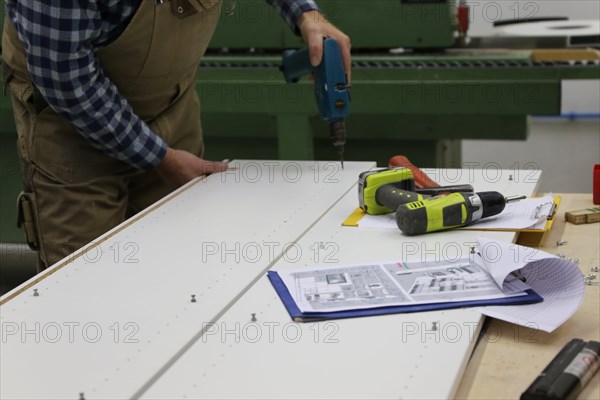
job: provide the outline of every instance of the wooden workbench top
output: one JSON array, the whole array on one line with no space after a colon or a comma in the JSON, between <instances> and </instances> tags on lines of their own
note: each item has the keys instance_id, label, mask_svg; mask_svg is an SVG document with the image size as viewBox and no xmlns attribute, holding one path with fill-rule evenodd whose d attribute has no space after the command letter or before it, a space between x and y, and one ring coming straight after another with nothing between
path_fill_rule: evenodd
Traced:
<instances>
[{"instance_id":1,"label":"wooden workbench top","mask_svg":"<svg viewBox=\"0 0 600 400\"><path fill-rule=\"evenodd\" d=\"M521 327L505 322L488 318L485 329L468 365L457 393L456 398L475 399L517 399L568 341L574 338L600 341L600 286L587 286L582 306L568 321L552 333ZM591 194L554 194L563 198L555 222L551 230L544 235L540 249L553 254L560 253L573 260L578 259L582 273L589 274L591 267L600 265L599 247L600 237L600 224L575 225L565 222L564 212L586 208L593 206ZM579 399L600 399L600 374L597 373L581 394ZM559 247L556 243L560 238L568 243Z\"/></svg>"}]
</instances>

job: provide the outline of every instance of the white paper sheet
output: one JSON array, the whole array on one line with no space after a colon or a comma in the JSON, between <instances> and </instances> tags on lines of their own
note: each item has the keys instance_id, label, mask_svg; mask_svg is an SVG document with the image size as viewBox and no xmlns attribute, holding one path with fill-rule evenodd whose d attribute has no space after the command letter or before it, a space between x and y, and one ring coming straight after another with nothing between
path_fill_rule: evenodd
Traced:
<instances>
[{"instance_id":1,"label":"white paper sheet","mask_svg":"<svg viewBox=\"0 0 600 400\"><path fill-rule=\"evenodd\" d=\"M504 274L519 269L520 274L525 280L528 285L544 298L543 302L534 304L514 306L490 306L473 308L485 315L532 328L552 332L573 315L582 303L585 289L583 275L577 265L569 261L539 250L512 244L501 243L490 239L479 238L480 251L488 266L495 273L495 279L499 278Z\"/></svg>"}]
</instances>

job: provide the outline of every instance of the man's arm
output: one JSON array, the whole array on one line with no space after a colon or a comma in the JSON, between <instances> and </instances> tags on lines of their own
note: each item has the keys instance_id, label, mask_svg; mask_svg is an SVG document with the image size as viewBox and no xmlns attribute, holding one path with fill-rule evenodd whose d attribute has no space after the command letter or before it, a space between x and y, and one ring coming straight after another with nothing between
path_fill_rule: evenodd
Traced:
<instances>
[{"instance_id":1,"label":"man's arm","mask_svg":"<svg viewBox=\"0 0 600 400\"><path fill-rule=\"evenodd\" d=\"M351 45L350 38L328 21L320 12L315 2L311 0L265 0L270 4L278 11L286 22L295 33L300 33L308 45L311 57L311 63L315 66L319 65L321 61L323 49L323 39L329 37L336 39L340 45L346 73L350 83L351 73Z\"/></svg>"},{"instance_id":2,"label":"man's arm","mask_svg":"<svg viewBox=\"0 0 600 400\"><path fill-rule=\"evenodd\" d=\"M96 2L88 2L82 7L79 2L42 2L38 0L20 0L7 3L8 13L13 22L26 49L28 69L33 82L52 109L67 119L90 144L107 154L140 169L150 169L156 167L165 181L173 187L177 187L199 175L226 170L227 164L205 161L188 152L172 149L135 114L126 99L122 97L115 86L105 75L95 54L92 43L99 38L102 29L101 16Z\"/></svg>"},{"instance_id":3,"label":"man's arm","mask_svg":"<svg viewBox=\"0 0 600 400\"><path fill-rule=\"evenodd\" d=\"M27 52L27 62L32 81L52 109L67 119L90 144L109 155L141 169L147 169L157 166L166 154L167 146L133 111L128 102L122 98L114 84L105 76L92 46L101 33L101 14L94 1L82 7L79 2L43 2L34 0L14 1L8 10Z\"/></svg>"}]
</instances>

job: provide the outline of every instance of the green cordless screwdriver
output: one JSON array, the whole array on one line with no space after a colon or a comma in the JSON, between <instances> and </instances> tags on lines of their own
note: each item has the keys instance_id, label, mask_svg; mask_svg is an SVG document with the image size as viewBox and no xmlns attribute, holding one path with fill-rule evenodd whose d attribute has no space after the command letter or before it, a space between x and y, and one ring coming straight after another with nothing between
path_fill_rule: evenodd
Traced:
<instances>
[{"instance_id":1,"label":"green cordless screwdriver","mask_svg":"<svg viewBox=\"0 0 600 400\"><path fill-rule=\"evenodd\" d=\"M416 235L470 225L480 219L500 214L508 203L526 198L525 196L504 197L501 193L494 191L473 193L454 193L447 195L434 197L400 205L396 211L396 221L400 230L407 235Z\"/></svg>"},{"instance_id":2,"label":"green cordless screwdriver","mask_svg":"<svg viewBox=\"0 0 600 400\"><path fill-rule=\"evenodd\" d=\"M372 170L363 172L359 175L358 186L359 204L362 210L369 214L374 215L390 213L395 212L398 207L403 204L425 199L434 196L456 192L465 192L472 193L474 188L470 185L464 185L440 186L420 189L415 187L414 176L410 169L402 167L393 167Z\"/></svg>"},{"instance_id":3,"label":"green cordless screwdriver","mask_svg":"<svg viewBox=\"0 0 600 400\"><path fill-rule=\"evenodd\" d=\"M397 225L401 231L408 235L416 235L470 225L480 219L496 215L503 211L507 203L526 198L525 196L504 197L501 193L494 191L474 193L474 188L470 185L439 186L434 188L416 189L412 172L408 168L396 167L379 169L364 172L359 175L358 186L359 204L361 209L368 214L377 215L395 212Z\"/></svg>"}]
</instances>

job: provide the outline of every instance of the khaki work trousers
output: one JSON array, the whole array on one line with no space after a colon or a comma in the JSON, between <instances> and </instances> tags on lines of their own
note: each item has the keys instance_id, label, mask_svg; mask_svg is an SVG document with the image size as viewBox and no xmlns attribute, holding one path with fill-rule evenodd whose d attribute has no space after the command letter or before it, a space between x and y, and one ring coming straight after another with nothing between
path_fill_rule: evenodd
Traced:
<instances>
[{"instance_id":1,"label":"khaki work trousers","mask_svg":"<svg viewBox=\"0 0 600 400\"><path fill-rule=\"evenodd\" d=\"M66 120L51 109L31 82L26 65L26 54L12 23L7 18L3 35L3 58L6 66L5 79L11 91L24 186L18 201L20 220L31 248L38 251L40 270L52 265L166 195L170 190L154 171L140 171L93 148ZM173 0L157 5L155 1L142 0L141 5L126 29L115 41L97 52L103 71L140 117L171 147L189 151L201 157L204 152L199 114L200 106L195 88L197 69L215 28L219 15L220 5L218 0Z\"/></svg>"}]
</instances>

